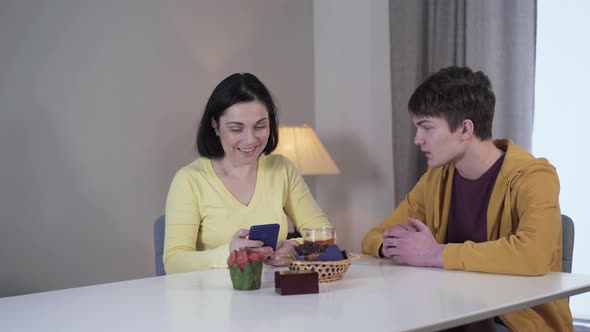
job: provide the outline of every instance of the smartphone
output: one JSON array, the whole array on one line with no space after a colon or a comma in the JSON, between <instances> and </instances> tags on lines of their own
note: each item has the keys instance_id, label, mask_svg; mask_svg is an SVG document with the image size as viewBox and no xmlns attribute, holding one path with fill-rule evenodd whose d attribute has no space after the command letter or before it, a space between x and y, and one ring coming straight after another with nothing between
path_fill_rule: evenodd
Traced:
<instances>
[{"instance_id":1,"label":"smartphone","mask_svg":"<svg viewBox=\"0 0 590 332\"><path fill-rule=\"evenodd\" d=\"M273 224L253 225L250 229L248 238L251 240L259 240L263 242L265 246L269 246L276 250L276 248L280 226L277 222Z\"/></svg>"}]
</instances>

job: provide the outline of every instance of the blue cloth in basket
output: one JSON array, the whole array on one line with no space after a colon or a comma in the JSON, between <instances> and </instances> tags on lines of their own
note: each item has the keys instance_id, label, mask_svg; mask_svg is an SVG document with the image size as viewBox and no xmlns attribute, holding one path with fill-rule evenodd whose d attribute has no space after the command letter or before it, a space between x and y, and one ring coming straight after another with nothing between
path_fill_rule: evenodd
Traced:
<instances>
[{"instance_id":1,"label":"blue cloth in basket","mask_svg":"<svg viewBox=\"0 0 590 332\"><path fill-rule=\"evenodd\" d=\"M339 246L337 245L333 245L329 247L328 248L328 249L317 258L313 261L336 261L346 259L348 256L346 250L340 250ZM295 254L295 259L305 261L305 257L299 256L296 251Z\"/></svg>"}]
</instances>

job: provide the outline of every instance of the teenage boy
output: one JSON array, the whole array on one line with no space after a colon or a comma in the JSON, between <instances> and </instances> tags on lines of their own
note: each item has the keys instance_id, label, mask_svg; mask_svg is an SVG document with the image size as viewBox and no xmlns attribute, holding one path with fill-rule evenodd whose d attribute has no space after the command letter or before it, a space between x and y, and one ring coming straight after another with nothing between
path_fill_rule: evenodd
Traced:
<instances>
[{"instance_id":1,"label":"teenage boy","mask_svg":"<svg viewBox=\"0 0 590 332\"><path fill-rule=\"evenodd\" d=\"M397 208L378 226L368 232L362 242L363 253L391 259L396 263L459 270L533 276L542 275L550 271L561 271L562 244L559 199L559 181L554 167L545 158L537 158L507 139L492 140L492 123L495 105L495 98L489 78L482 71L475 72L465 67L447 67L430 76L415 90L408 104L413 123L417 129L414 141L426 156L429 168ZM504 314L496 318L513 331L573 331L573 322L567 298Z\"/></svg>"}]
</instances>

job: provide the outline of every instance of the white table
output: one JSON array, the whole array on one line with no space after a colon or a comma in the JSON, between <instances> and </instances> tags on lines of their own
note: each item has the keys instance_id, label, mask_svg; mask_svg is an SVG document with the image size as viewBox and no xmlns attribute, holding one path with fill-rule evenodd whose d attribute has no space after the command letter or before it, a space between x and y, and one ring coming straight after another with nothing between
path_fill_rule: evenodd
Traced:
<instances>
[{"instance_id":1,"label":"white table","mask_svg":"<svg viewBox=\"0 0 590 332\"><path fill-rule=\"evenodd\" d=\"M431 331L492 317L502 313L585 292L590 290L590 276L560 273L553 273L540 277L524 277L398 266L389 261L363 256L355 261L343 279L336 282L320 284L320 294L281 296L274 291L274 272L278 268L268 268L263 271L262 289L254 291L233 291L228 270L213 270L150 278L12 297L0 299L0 331L263 331Z\"/></svg>"}]
</instances>

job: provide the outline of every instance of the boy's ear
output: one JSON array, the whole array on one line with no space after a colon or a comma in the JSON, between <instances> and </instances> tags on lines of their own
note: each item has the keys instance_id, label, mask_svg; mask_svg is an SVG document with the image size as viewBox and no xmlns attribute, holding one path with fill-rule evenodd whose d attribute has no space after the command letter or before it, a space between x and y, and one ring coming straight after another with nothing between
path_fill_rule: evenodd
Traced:
<instances>
[{"instance_id":1,"label":"boy's ear","mask_svg":"<svg viewBox=\"0 0 590 332\"><path fill-rule=\"evenodd\" d=\"M462 126L461 131L462 136L464 136L464 138L467 138L467 136L471 136L474 135L474 125L472 121L473 120L467 119L465 121L464 119L461 125Z\"/></svg>"}]
</instances>

